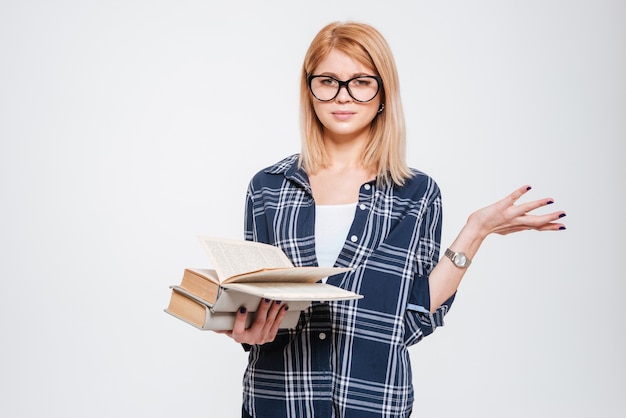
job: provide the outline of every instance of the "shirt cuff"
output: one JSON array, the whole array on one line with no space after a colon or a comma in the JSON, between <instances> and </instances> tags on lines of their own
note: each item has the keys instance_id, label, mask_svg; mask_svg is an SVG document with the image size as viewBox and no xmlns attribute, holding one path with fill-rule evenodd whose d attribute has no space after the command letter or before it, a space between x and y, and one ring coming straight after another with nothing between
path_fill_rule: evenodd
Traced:
<instances>
[{"instance_id":1,"label":"shirt cuff","mask_svg":"<svg viewBox=\"0 0 626 418\"><path fill-rule=\"evenodd\" d=\"M407 309L424 313L430 313L430 293L428 277L417 275L414 278L410 295L408 300Z\"/></svg>"}]
</instances>

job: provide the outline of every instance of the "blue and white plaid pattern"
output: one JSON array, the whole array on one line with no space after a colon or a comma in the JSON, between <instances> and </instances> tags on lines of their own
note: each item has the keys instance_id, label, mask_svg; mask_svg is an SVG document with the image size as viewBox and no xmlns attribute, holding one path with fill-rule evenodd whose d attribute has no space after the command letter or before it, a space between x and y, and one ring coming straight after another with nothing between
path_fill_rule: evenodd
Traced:
<instances>
[{"instance_id":1,"label":"blue and white plaid pattern","mask_svg":"<svg viewBox=\"0 0 626 418\"><path fill-rule=\"evenodd\" d=\"M281 330L273 343L249 347L249 363L244 376L244 408L256 417L360 417L408 417L414 401L410 360L408 348L443 324L443 318L453 302L454 295L434 313L430 315L428 275L439 259L442 211L440 191L435 182L421 171L413 170L414 174L403 187L392 186L378 187L374 181L361 186L354 221L335 266L354 268L351 272L327 278L329 283L364 295L364 299L329 303L316 303L302 314L296 330ZM306 172L297 168L298 155L293 155L254 175L247 192L245 238L279 246L297 267L317 265L314 237L315 206Z\"/></svg>"}]
</instances>

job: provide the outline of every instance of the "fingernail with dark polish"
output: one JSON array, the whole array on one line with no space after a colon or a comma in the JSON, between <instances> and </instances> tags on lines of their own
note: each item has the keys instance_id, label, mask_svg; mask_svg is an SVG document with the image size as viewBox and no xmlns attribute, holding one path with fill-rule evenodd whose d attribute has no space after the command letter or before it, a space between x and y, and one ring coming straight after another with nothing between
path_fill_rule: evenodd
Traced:
<instances>
[{"instance_id":1,"label":"fingernail with dark polish","mask_svg":"<svg viewBox=\"0 0 626 418\"><path fill-rule=\"evenodd\" d=\"M529 185L526 190L528 191L532 189L531 185L530 187Z\"/></svg>"},{"instance_id":2,"label":"fingernail with dark polish","mask_svg":"<svg viewBox=\"0 0 626 418\"><path fill-rule=\"evenodd\" d=\"M241 314L245 314L247 310L246 307L241 307L239 310L239 311Z\"/></svg>"},{"instance_id":3,"label":"fingernail with dark polish","mask_svg":"<svg viewBox=\"0 0 626 418\"><path fill-rule=\"evenodd\" d=\"M279 300L274 302L277 304L279 305L283 302Z\"/></svg>"},{"instance_id":4,"label":"fingernail with dark polish","mask_svg":"<svg viewBox=\"0 0 626 418\"><path fill-rule=\"evenodd\" d=\"M270 303L270 299L266 298L265 301L265 303Z\"/></svg>"},{"instance_id":5,"label":"fingernail with dark polish","mask_svg":"<svg viewBox=\"0 0 626 418\"><path fill-rule=\"evenodd\" d=\"M561 226L560 228L559 226L559 230L564 230L567 228L565 226Z\"/></svg>"},{"instance_id":6,"label":"fingernail with dark polish","mask_svg":"<svg viewBox=\"0 0 626 418\"><path fill-rule=\"evenodd\" d=\"M550 200L545 204L549 204L547 205L552 204L555 202L551 200Z\"/></svg>"},{"instance_id":7,"label":"fingernail with dark polish","mask_svg":"<svg viewBox=\"0 0 626 418\"><path fill-rule=\"evenodd\" d=\"M287 311L289 310L289 306L287 305L285 305L284 310Z\"/></svg>"},{"instance_id":8,"label":"fingernail with dark polish","mask_svg":"<svg viewBox=\"0 0 626 418\"><path fill-rule=\"evenodd\" d=\"M565 213L561 213L559 216L559 218L562 218L566 216L566 214Z\"/></svg>"}]
</instances>

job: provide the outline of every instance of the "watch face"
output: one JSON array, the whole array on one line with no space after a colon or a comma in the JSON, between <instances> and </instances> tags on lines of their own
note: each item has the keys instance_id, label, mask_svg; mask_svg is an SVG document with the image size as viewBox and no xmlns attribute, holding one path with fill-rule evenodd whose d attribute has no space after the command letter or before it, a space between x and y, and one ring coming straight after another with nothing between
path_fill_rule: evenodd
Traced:
<instances>
[{"instance_id":1,"label":"watch face","mask_svg":"<svg viewBox=\"0 0 626 418\"><path fill-rule=\"evenodd\" d=\"M458 253L455 258L455 264L460 267L464 267L466 265L467 261L467 257L462 253Z\"/></svg>"}]
</instances>

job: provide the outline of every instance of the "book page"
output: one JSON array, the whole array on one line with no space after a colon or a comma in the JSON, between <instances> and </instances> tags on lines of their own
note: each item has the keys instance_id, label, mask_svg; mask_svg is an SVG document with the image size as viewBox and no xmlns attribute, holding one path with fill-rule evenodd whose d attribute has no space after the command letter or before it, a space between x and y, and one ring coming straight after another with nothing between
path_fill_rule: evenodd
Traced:
<instances>
[{"instance_id":1,"label":"book page","mask_svg":"<svg viewBox=\"0 0 626 418\"><path fill-rule=\"evenodd\" d=\"M250 292L245 287L242 289L236 288L224 287L218 299L213 307L213 312L237 312L242 306L247 308L247 312L255 312L264 297L260 296L265 292L259 290L254 284L246 285L234 284L235 287L240 286L253 286L257 291ZM303 300L288 300L289 311L300 311L308 308L311 304L311 300L305 299ZM285 304L288 299L283 299ZM277 301L282 299L273 299Z\"/></svg>"},{"instance_id":2,"label":"book page","mask_svg":"<svg viewBox=\"0 0 626 418\"><path fill-rule=\"evenodd\" d=\"M321 301L342 300L359 299L363 297L355 293L332 285L320 283L231 283L223 286L229 290L233 290L258 296L261 298L266 298L274 300L280 300L284 302L297 301Z\"/></svg>"},{"instance_id":3,"label":"book page","mask_svg":"<svg viewBox=\"0 0 626 418\"><path fill-rule=\"evenodd\" d=\"M314 283L324 278L334 275L344 273L351 270L350 268L330 267L294 267L278 269L265 269L232 277L227 281L230 283L254 283L258 282L307 283Z\"/></svg>"},{"instance_id":4,"label":"book page","mask_svg":"<svg viewBox=\"0 0 626 418\"><path fill-rule=\"evenodd\" d=\"M211 263L215 270L221 282L231 277L268 268L290 268L294 266L280 248L267 244L243 240L239 240L201 236L199 238L209 257Z\"/></svg>"}]
</instances>

